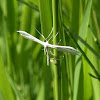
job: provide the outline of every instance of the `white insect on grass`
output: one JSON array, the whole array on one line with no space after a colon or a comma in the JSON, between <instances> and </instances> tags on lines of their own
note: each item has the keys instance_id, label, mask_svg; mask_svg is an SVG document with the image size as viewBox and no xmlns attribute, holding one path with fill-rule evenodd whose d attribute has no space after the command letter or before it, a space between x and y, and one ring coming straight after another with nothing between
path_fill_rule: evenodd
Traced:
<instances>
[{"instance_id":1,"label":"white insect on grass","mask_svg":"<svg viewBox=\"0 0 100 100\"><path fill-rule=\"evenodd\" d=\"M53 48L57 50L62 52L66 52L76 55L80 54L81 53L72 47L68 46L63 46L57 45L49 44L49 41L52 37L47 41L47 40L48 38L51 34L53 30L53 27L50 33L46 39L37 29L36 30L44 39L45 40L46 40L46 42L40 40L35 37L24 31L16 31L18 32L24 37L27 39L29 39L40 44L44 46L44 53L47 54L47 64L49 67L49 58L50 60L49 55L50 51L49 48ZM58 34L58 33L57 32L57 34ZM57 35L56 34L56 36L57 36ZM55 38L55 37L54 36L54 38Z\"/></svg>"}]
</instances>

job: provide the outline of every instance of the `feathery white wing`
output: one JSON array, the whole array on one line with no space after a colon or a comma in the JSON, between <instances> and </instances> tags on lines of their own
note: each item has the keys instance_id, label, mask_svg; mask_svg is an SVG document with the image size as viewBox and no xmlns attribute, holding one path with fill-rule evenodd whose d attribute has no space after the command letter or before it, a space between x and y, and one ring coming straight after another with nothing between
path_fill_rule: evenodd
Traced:
<instances>
[{"instance_id":1,"label":"feathery white wing","mask_svg":"<svg viewBox=\"0 0 100 100\"><path fill-rule=\"evenodd\" d=\"M62 46L49 44L48 47L50 47L62 52L66 52L76 55L80 54L81 53L72 47L68 46Z\"/></svg>"},{"instance_id":2,"label":"feathery white wing","mask_svg":"<svg viewBox=\"0 0 100 100\"><path fill-rule=\"evenodd\" d=\"M42 41L33 36L28 33L24 31L16 31L18 32L24 37L27 39L29 39L38 43L39 43L44 46L45 44L46 43Z\"/></svg>"}]
</instances>

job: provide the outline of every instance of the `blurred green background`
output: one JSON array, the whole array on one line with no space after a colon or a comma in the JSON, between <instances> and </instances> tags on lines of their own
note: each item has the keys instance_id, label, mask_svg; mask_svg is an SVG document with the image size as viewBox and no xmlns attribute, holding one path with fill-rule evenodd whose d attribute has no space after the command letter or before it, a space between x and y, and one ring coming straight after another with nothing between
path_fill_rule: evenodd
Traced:
<instances>
[{"instance_id":1,"label":"blurred green background","mask_svg":"<svg viewBox=\"0 0 100 100\"><path fill-rule=\"evenodd\" d=\"M100 60L100 0L23 0L0 0L0 100L100 100ZM47 66L46 55L44 55L43 47L41 45L30 40L28 40L21 36L16 31L20 30L25 31L43 41L43 39L34 28L38 29L46 38L48 36L53 26L54 28L53 37L58 32L57 40L56 38L53 43L51 38L50 43L52 44L67 45L75 48L83 54L77 55L73 55L69 53L65 53L54 51L54 54L60 58L50 60L50 66ZM57 60L58 64L56 66L55 63ZM55 58L52 55L51 58ZM62 58L64 54L64 58Z\"/></svg>"}]
</instances>

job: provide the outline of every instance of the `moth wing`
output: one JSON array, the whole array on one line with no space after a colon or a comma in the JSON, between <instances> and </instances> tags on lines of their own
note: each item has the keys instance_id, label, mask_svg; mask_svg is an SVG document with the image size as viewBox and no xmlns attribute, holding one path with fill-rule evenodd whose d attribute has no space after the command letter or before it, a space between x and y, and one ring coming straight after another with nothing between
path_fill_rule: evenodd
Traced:
<instances>
[{"instance_id":1,"label":"moth wing","mask_svg":"<svg viewBox=\"0 0 100 100\"><path fill-rule=\"evenodd\" d=\"M27 39L34 40L34 37L28 33L24 31L16 31L19 32L21 35L22 36Z\"/></svg>"},{"instance_id":2,"label":"moth wing","mask_svg":"<svg viewBox=\"0 0 100 100\"><path fill-rule=\"evenodd\" d=\"M62 52L67 52L75 55L79 55L81 53L72 47L68 46L62 46L49 44L48 48L49 47L50 47Z\"/></svg>"},{"instance_id":3,"label":"moth wing","mask_svg":"<svg viewBox=\"0 0 100 100\"><path fill-rule=\"evenodd\" d=\"M28 33L24 31L16 31L19 32L21 35L22 36L27 39L29 39L38 43L39 43L44 46L45 42L44 42L40 40Z\"/></svg>"}]
</instances>

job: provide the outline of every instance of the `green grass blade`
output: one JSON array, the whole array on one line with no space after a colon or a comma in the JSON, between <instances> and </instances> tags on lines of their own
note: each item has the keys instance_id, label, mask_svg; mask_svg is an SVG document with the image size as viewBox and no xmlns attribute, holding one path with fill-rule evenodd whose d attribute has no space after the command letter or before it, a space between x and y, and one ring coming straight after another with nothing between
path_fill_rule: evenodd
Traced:
<instances>
[{"instance_id":1,"label":"green grass blade","mask_svg":"<svg viewBox=\"0 0 100 100\"><path fill-rule=\"evenodd\" d=\"M88 0L86 7L84 11L83 19L82 22L79 33L79 36L83 38L84 39L86 39L87 31L89 22L90 14L91 10L92 0ZM84 76L80 74L84 71L83 70L81 67L82 67L82 59L80 63L79 61L79 65L78 63L76 70L75 68L75 72L74 83L75 81L74 88L74 93L73 100L81 100L79 99L80 97L79 90L81 85L81 88L83 83L81 82L81 78ZM84 50L84 46L79 40L78 43L82 50ZM91 65L93 64L88 60L90 59L86 59L91 66L93 67L95 67ZM81 99L84 99L84 97L81 92ZM76 61L80 60L79 59L79 57L76 57ZM85 54L83 52L84 56L85 57L87 58ZM79 76L77 76L78 73ZM80 86L79 84L80 82ZM78 68L80 69L77 69ZM77 79L78 78L80 79Z\"/></svg>"},{"instance_id":2,"label":"green grass blade","mask_svg":"<svg viewBox=\"0 0 100 100\"><path fill-rule=\"evenodd\" d=\"M14 0L7 1L9 0L7 0L6 3L7 18L6 24L7 26L5 36L6 34L6 45L7 43L6 48L7 48L6 51L7 49L7 54L8 68L9 73L13 76L14 70L15 69L11 67L14 66L13 64L17 65L15 64L16 62L14 57L16 56L12 56L16 54L16 40L17 40L16 36L17 36L16 32L16 28L17 24L16 25L17 20L16 15L17 17L17 3L16 2L18 1Z\"/></svg>"},{"instance_id":3,"label":"green grass blade","mask_svg":"<svg viewBox=\"0 0 100 100\"><path fill-rule=\"evenodd\" d=\"M25 39L21 36L20 35L19 33L16 32L16 34L18 34L17 37L19 34L19 40L18 51L17 51L18 53L17 64L18 62L17 69L16 73L18 77L17 76L17 80L22 89L24 97L25 95L26 97L26 91L29 91L25 88L27 88L26 84L29 84L29 75L28 77L29 73L28 75L29 71L28 68L29 68L28 64L30 59L29 58L29 53L31 53L27 50L30 50L30 47L31 45L32 46L32 43L30 43L30 46L27 45L29 44L27 43L31 41L29 41ZM21 17L20 15L19 18L19 23L20 21L19 25L19 29L17 30L22 30L27 32L30 33L31 28L32 14L32 9L29 7L25 5L21 5L22 8L19 10L22 11ZM27 0L26 0L26 2L30 2ZM29 94L31 92L30 90Z\"/></svg>"},{"instance_id":4,"label":"green grass blade","mask_svg":"<svg viewBox=\"0 0 100 100\"><path fill-rule=\"evenodd\" d=\"M54 74L54 99L57 100L61 100L61 69L60 71L61 67L60 69L61 65L60 67L60 61L58 60L56 64L53 66ZM58 33L61 25L60 24L61 21L60 16L61 16L59 10L60 2L61 4L60 0L54 0L52 1L53 13L53 25L54 31L53 32L53 36L54 38L57 33L57 31ZM54 39L53 44L54 44L58 43L59 39L59 37L56 37L56 39ZM59 54L55 49L54 52L55 57L59 58ZM59 21L60 18L60 23Z\"/></svg>"},{"instance_id":5,"label":"green grass blade","mask_svg":"<svg viewBox=\"0 0 100 100\"><path fill-rule=\"evenodd\" d=\"M84 82L88 84L85 84L85 88L87 85L88 89L86 91L88 92L89 90L89 94L90 96L91 90L90 89L90 85L92 85L93 88L91 89L93 89L94 97L95 100L99 100L100 98L99 92L100 92L100 67L99 68L100 64L99 66L100 60L97 58L95 58L97 57L90 52L88 52L90 51L86 49L86 53L88 57L95 67L96 71L97 70L99 74L97 77L96 74L94 74L93 69L90 69L88 64L84 64L86 65L86 68L83 69L85 70L84 73L85 78L84 78L86 82ZM91 32L89 31L87 36L88 40L87 38L87 43L91 45L93 48L94 49L95 49L99 52L100 49L99 49L97 44L94 42ZM92 83L91 81L92 84L89 84L88 80L89 81L88 71L92 74L94 75L98 78L99 78L99 79L92 78L91 77ZM88 95L84 95L87 97L90 97ZM86 73L87 71L87 75Z\"/></svg>"},{"instance_id":6,"label":"green grass blade","mask_svg":"<svg viewBox=\"0 0 100 100\"><path fill-rule=\"evenodd\" d=\"M79 33L79 36L83 38L84 39L86 39L87 33L89 22L90 15L92 3L92 0L88 0L87 4L84 15L83 16L82 24L81 25ZM78 42L79 44L82 49L84 49L84 45L79 41Z\"/></svg>"},{"instance_id":7,"label":"green grass blade","mask_svg":"<svg viewBox=\"0 0 100 100\"><path fill-rule=\"evenodd\" d=\"M0 89L4 98L4 100L15 100L15 97L9 82L7 77L6 74L4 63L1 55L1 51L0 53Z\"/></svg>"},{"instance_id":8,"label":"green grass blade","mask_svg":"<svg viewBox=\"0 0 100 100\"><path fill-rule=\"evenodd\" d=\"M45 39L49 34L52 28L52 15L51 4L51 0L39 0L39 4L40 16L41 29L41 33L44 35ZM47 59L46 61L47 57L47 56L42 54L42 59L41 59L43 63L42 70L42 78L40 90L37 98L39 100L49 100L50 98L50 91L51 77L51 68L47 66ZM39 66L41 66L40 63ZM47 94L49 95L44 95Z\"/></svg>"},{"instance_id":9,"label":"green grass blade","mask_svg":"<svg viewBox=\"0 0 100 100\"><path fill-rule=\"evenodd\" d=\"M18 100L24 100L24 99L18 89L17 89L15 84L7 72L7 77L11 85L13 90L17 97L18 98L20 99Z\"/></svg>"},{"instance_id":10,"label":"green grass blade","mask_svg":"<svg viewBox=\"0 0 100 100\"><path fill-rule=\"evenodd\" d=\"M35 10L39 12L39 11L38 7L32 4L32 5L28 3L23 0L16 0L26 5Z\"/></svg>"}]
</instances>

